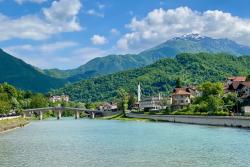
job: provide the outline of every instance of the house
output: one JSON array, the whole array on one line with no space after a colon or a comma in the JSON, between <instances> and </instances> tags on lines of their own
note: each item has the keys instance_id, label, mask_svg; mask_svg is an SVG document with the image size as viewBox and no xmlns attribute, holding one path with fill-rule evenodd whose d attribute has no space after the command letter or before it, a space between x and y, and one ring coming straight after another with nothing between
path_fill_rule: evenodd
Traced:
<instances>
[{"instance_id":1,"label":"house","mask_svg":"<svg viewBox=\"0 0 250 167\"><path fill-rule=\"evenodd\" d=\"M65 95L60 95L62 96L51 96L49 99L50 101L54 103L57 102L63 102L61 101L65 102L69 102L69 96Z\"/></svg>"},{"instance_id":2,"label":"house","mask_svg":"<svg viewBox=\"0 0 250 167\"><path fill-rule=\"evenodd\" d=\"M170 97L162 97L160 93L158 94L160 95L151 97L143 98L142 100L141 95L141 88L140 83L138 84L137 95L138 96L137 99L138 101L134 104L133 108L138 109L140 109L146 111L158 111L164 109L166 109L166 107L171 105L172 101L172 98Z\"/></svg>"},{"instance_id":3,"label":"house","mask_svg":"<svg viewBox=\"0 0 250 167\"><path fill-rule=\"evenodd\" d=\"M166 107L171 105L172 101L172 98L170 97L162 97L159 93L159 96L156 96L145 98L141 101L140 100L139 105L140 109L147 111L158 111L164 109L166 109Z\"/></svg>"},{"instance_id":4,"label":"house","mask_svg":"<svg viewBox=\"0 0 250 167\"><path fill-rule=\"evenodd\" d=\"M238 96L241 104L243 107L242 106L242 111L245 113L250 113L250 82L248 81L246 81L246 77L229 77L225 87L225 93L232 92L237 93Z\"/></svg>"},{"instance_id":5,"label":"house","mask_svg":"<svg viewBox=\"0 0 250 167\"><path fill-rule=\"evenodd\" d=\"M242 76L236 76L232 77L229 77L227 81L227 85L230 85L234 82L245 82L246 81L246 77Z\"/></svg>"},{"instance_id":6,"label":"house","mask_svg":"<svg viewBox=\"0 0 250 167\"><path fill-rule=\"evenodd\" d=\"M108 111L117 111L118 108L116 103L110 102L112 103L105 103L99 106L98 108L99 110Z\"/></svg>"},{"instance_id":7,"label":"house","mask_svg":"<svg viewBox=\"0 0 250 167\"><path fill-rule=\"evenodd\" d=\"M180 109L191 104L191 98L192 94L189 92L187 88L176 88L173 90L172 97L172 108L175 109Z\"/></svg>"},{"instance_id":8,"label":"house","mask_svg":"<svg viewBox=\"0 0 250 167\"><path fill-rule=\"evenodd\" d=\"M244 106L250 106L250 82L242 82L239 86L238 88L240 89L239 94L241 101Z\"/></svg>"},{"instance_id":9,"label":"house","mask_svg":"<svg viewBox=\"0 0 250 167\"><path fill-rule=\"evenodd\" d=\"M225 93L233 92L235 93L239 93L241 90L241 88L239 87L241 83L246 82L246 77L241 76L237 76L235 77L229 77L225 85L224 89Z\"/></svg>"}]
</instances>

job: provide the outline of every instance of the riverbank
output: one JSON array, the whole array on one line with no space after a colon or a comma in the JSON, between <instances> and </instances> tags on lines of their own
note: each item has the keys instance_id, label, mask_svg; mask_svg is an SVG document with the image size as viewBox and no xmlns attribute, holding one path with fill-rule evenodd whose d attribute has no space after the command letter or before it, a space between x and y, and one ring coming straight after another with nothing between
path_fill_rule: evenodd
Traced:
<instances>
[{"instance_id":1,"label":"riverbank","mask_svg":"<svg viewBox=\"0 0 250 167\"><path fill-rule=\"evenodd\" d=\"M17 117L19 118L10 119L0 120L0 133L10 130L21 127L23 127L29 123L29 120L21 117Z\"/></svg>"},{"instance_id":2,"label":"riverbank","mask_svg":"<svg viewBox=\"0 0 250 167\"><path fill-rule=\"evenodd\" d=\"M162 121L178 123L194 124L203 125L222 126L229 127L246 128L250 128L250 117L243 117L223 116L201 116L173 115L149 115L141 114L129 113L128 112L127 117L132 118L144 119L148 119L156 121Z\"/></svg>"},{"instance_id":3,"label":"riverbank","mask_svg":"<svg viewBox=\"0 0 250 167\"><path fill-rule=\"evenodd\" d=\"M144 118L138 118L128 117L124 117L124 115L122 114L115 114L117 115L108 116L100 118L100 119L109 120L114 120L129 121L145 121L143 122L155 121L150 119Z\"/></svg>"}]
</instances>

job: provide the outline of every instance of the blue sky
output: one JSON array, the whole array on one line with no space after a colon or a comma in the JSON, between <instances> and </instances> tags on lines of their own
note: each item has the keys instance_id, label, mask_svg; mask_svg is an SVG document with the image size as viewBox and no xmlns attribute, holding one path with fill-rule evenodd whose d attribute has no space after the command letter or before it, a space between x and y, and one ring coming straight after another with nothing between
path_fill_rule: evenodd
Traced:
<instances>
[{"instance_id":1,"label":"blue sky","mask_svg":"<svg viewBox=\"0 0 250 167\"><path fill-rule=\"evenodd\" d=\"M161 43L173 37L191 33L197 33L215 38L228 38L245 45L250 45L250 9L248 0L229 0L126 0L21 0L0 0L0 47L17 57L31 64L41 68L54 68L67 69L77 67L96 57L101 57L110 54L116 54L137 53Z\"/></svg>"}]
</instances>

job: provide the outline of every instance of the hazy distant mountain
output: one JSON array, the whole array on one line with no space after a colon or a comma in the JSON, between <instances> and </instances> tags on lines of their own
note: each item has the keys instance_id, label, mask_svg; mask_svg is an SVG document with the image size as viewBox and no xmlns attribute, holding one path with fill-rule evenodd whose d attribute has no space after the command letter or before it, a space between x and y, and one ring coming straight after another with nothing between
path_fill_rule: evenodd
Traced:
<instances>
[{"instance_id":1,"label":"hazy distant mountain","mask_svg":"<svg viewBox=\"0 0 250 167\"><path fill-rule=\"evenodd\" d=\"M93 77L101 75L109 74L117 72L144 66L151 64L158 60L162 58L173 57L178 54L186 52L189 53L207 52L210 53L218 53L222 52L227 53L238 56L243 55L250 55L250 47L241 45L231 40L225 39L214 39L209 37L201 36L198 34L189 34L185 35L171 39L155 47L142 52L136 55L111 55L104 57L100 58L96 58L83 65L78 68L72 70L68 70L64 71L55 69L53 70L45 70L45 73L54 77L63 78L68 78L69 81L76 81Z\"/></svg>"},{"instance_id":2,"label":"hazy distant mountain","mask_svg":"<svg viewBox=\"0 0 250 167\"><path fill-rule=\"evenodd\" d=\"M37 92L46 92L51 89L60 87L64 85L65 81L61 79L54 78L46 75L42 73L36 68L28 64L21 60L14 57L0 49L0 83L5 82L7 82L21 89L30 90Z\"/></svg>"}]
</instances>

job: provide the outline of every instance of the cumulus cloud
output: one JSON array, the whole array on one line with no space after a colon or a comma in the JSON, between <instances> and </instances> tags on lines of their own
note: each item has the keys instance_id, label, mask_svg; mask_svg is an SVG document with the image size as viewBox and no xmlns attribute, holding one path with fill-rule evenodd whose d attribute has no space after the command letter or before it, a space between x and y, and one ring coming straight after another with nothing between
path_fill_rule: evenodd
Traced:
<instances>
[{"instance_id":1,"label":"cumulus cloud","mask_svg":"<svg viewBox=\"0 0 250 167\"><path fill-rule=\"evenodd\" d=\"M38 45L34 45L28 44L12 46L4 48L3 49L7 52L22 59L28 63L36 66L42 68L51 68L58 67L65 68L69 65L76 63L78 61L74 61L74 58L71 57L69 51L72 49L77 49L79 46L79 44L75 42L71 41L57 41L59 42L50 43L46 43ZM66 63L65 59L69 61Z\"/></svg>"},{"instance_id":2,"label":"cumulus cloud","mask_svg":"<svg viewBox=\"0 0 250 167\"><path fill-rule=\"evenodd\" d=\"M115 36L120 34L120 33L117 29L113 28L110 30L110 33Z\"/></svg>"},{"instance_id":3,"label":"cumulus cloud","mask_svg":"<svg viewBox=\"0 0 250 167\"><path fill-rule=\"evenodd\" d=\"M64 0L60 0L58 1L53 1L51 6L48 8L43 8L42 12L42 16L34 15L29 15L23 16L17 19L11 18L0 13L0 23L5 26L0 26L0 33L1 31L0 41L6 40L14 38L26 39L39 40L48 39L51 35L63 32L70 32L79 31L82 29L77 19L77 15L79 12L82 5L79 0L70 0L72 1Z\"/></svg>"},{"instance_id":4,"label":"cumulus cloud","mask_svg":"<svg viewBox=\"0 0 250 167\"><path fill-rule=\"evenodd\" d=\"M48 0L16 0L14 1L21 5L24 3L29 2L36 3L40 4L47 1Z\"/></svg>"},{"instance_id":5,"label":"cumulus cloud","mask_svg":"<svg viewBox=\"0 0 250 167\"><path fill-rule=\"evenodd\" d=\"M87 14L93 16L100 17L104 18L104 14L97 11L93 9L91 9L87 11Z\"/></svg>"},{"instance_id":6,"label":"cumulus cloud","mask_svg":"<svg viewBox=\"0 0 250 167\"><path fill-rule=\"evenodd\" d=\"M43 69L54 68L67 69L71 68L75 68L86 63L92 59L98 57L102 57L107 55L111 53L111 50L104 50L94 47L85 47L81 46L77 43L75 43L71 41L62 41L60 42L53 43L38 45L32 45L28 44L24 45L20 45L4 48L3 49L7 52L19 58L20 58L26 62L35 66Z\"/></svg>"},{"instance_id":7,"label":"cumulus cloud","mask_svg":"<svg viewBox=\"0 0 250 167\"><path fill-rule=\"evenodd\" d=\"M216 38L228 38L236 41L240 43L249 45L250 39L250 20L241 18L222 11L216 10L210 10L203 12L195 11L187 7L178 7L180 8L166 10L162 9L156 9L148 13L147 16L141 19L133 18L130 23L126 26L131 32L125 34L118 40L117 44L118 48L125 50L132 51L138 51L154 46L167 40L174 37L179 36L190 33L199 33L199 34Z\"/></svg>"},{"instance_id":8,"label":"cumulus cloud","mask_svg":"<svg viewBox=\"0 0 250 167\"><path fill-rule=\"evenodd\" d=\"M93 35L93 37L91 39L92 44L97 45L103 45L107 43L108 42L106 38L103 36L97 35Z\"/></svg>"}]
</instances>

